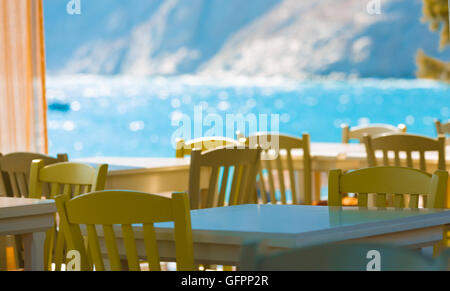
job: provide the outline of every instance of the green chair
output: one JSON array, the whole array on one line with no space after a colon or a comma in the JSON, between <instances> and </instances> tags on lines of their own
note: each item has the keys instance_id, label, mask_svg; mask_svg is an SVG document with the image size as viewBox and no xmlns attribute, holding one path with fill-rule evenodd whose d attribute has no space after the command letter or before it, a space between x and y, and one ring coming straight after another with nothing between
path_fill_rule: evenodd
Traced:
<instances>
[{"instance_id":1,"label":"green chair","mask_svg":"<svg viewBox=\"0 0 450 291\"><path fill-rule=\"evenodd\" d=\"M183 140L185 139L176 139L176 158L183 158L190 155L193 149L201 149L202 151L206 151L214 149L225 146L232 146L239 147L237 146L244 147L239 141L224 137L205 137L201 138L195 139L188 141Z\"/></svg>"},{"instance_id":2,"label":"green chair","mask_svg":"<svg viewBox=\"0 0 450 291\"><path fill-rule=\"evenodd\" d=\"M30 169L32 161L36 159L42 159L45 165L55 164L55 163L68 161L68 157L67 154L58 154L56 158L37 153L25 152L13 152L15 153L10 153L3 156L0 153L0 195L4 195L8 197L25 198L29 198L28 185L30 174ZM23 268L24 264L23 259L23 247L22 238L20 235L16 235L10 238L14 241L11 243L14 247L14 254L16 266L15 267L16 269ZM7 240L3 236L0 240ZM45 193L48 194L49 190L48 188Z\"/></svg>"},{"instance_id":3,"label":"green chair","mask_svg":"<svg viewBox=\"0 0 450 291\"><path fill-rule=\"evenodd\" d=\"M160 271L160 263L154 223L174 221L174 233L177 264L177 270L184 271L194 271L193 244L189 206L189 196L185 193L174 193L171 198L144 193L128 191L100 191L82 195L71 199L66 195L56 196L56 203L60 220L68 246L68 251L78 251L80 255L80 271L93 270L102 271L106 269L97 233L97 229L101 227L111 271L121 271L123 266L118 250L124 247L126 254L128 270L138 272L141 268L132 224L143 224L143 230L144 246L151 271ZM86 226L88 247L87 249L79 225ZM119 231L123 235L119 243L115 235Z\"/></svg>"},{"instance_id":4,"label":"green chair","mask_svg":"<svg viewBox=\"0 0 450 291\"><path fill-rule=\"evenodd\" d=\"M236 132L240 142L244 143L251 148L258 145L263 149L262 154L261 164L259 168L258 185L262 203L268 203L270 196L270 203L275 204L279 203L284 204L295 204L310 205L315 202L312 196L312 180L310 144L310 138L309 134L303 134L301 138L297 137L280 134L260 133L253 134L248 137L244 137L240 132ZM301 150L302 155L301 172L294 166L294 162L292 154L292 150ZM303 187L297 186L296 180L303 182ZM288 190L290 190L292 201L288 201ZM280 194L280 199L276 199L276 193L278 190ZM282 160L280 151L285 152L285 155Z\"/></svg>"},{"instance_id":5,"label":"green chair","mask_svg":"<svg viewBox=\"0 0 450 291\"><path fill-rule=\"evenodd\" d=\"M346 124L341 124L342 132L342 143L347 144L352 140L357 140L362 143L364 135L374 136L387 133L405 133L407 130L407 128L404 124L400 124L396 127L391 125L385 124L375 124L363 125L352 127Z\"/></svg>"},{"instance_id":6,"label":"green chair","mask_svg":"<svg viewBox=\"0 0 450 291\"><path fill-rule=\"evenodd\" d=\"M354 193L358 195L358 206L363 207L368 207L368 195L376 195L376 207L387 207L386 199L387 195L393 195L394 208L405 208L405 197L409 198L409 208L418 208L419 196L427 196L425 208L445 208L445 200L448 178L448 172L440 170L436 171L433 175L420 170L411 168L382 166L362 169L345 173L340 170L331 170L329 176L329 197L328 195L329 206L342 206L342 197L347 193Z\"/></svg>"},{"instance_id":7,"label":"green chair","mask_svg":"<svg viewBox=\"0 0 450 291\"><path fill-rule=\"evenodd\" d=\"M50 193L48 198L53 199L57 196L62 194L70 197L74 197L88 192L104 190L107 174L108 164L101 165L97 168L84 164L67 162L54 164L46 166L43 160L34 160L31 165L29 189L29 198L40 199L44 196L44 185L50 184ZM64 260L63 256L65 243L63 235L59 235L59 231L55 222L55 227L48 231L46 236L44 254L44 265L47 270L51 270L51 263L55 262L55 270L60 270Z\"/></svg>"},{"instance_id":8,"label":"green chair","mask_svg":"<svg viewBox=\"0 0 450 291\"><path fill-rule=\"evenodd\" d=\"M419 208L419 197L422 196L425 203L424 208L445 208L445 203L448 179L448 172L440 170L436 171L433 175L421 170L409 168L384 166L362 169L343 174L341 170L332 170L329 175L329 206L342 206L342 197L348 193L353 193L357 194L359 207L367 207L368 203L369 195L375 195L375 207L387 207L389 200L393 201L393 207L398 208L405 208L407 204L409 208ZM444 229L443 232L443 240L434 247L434 254L437 255L445 248L449 246L450 240L450 232Z\"/></svg>"}]
</instances>

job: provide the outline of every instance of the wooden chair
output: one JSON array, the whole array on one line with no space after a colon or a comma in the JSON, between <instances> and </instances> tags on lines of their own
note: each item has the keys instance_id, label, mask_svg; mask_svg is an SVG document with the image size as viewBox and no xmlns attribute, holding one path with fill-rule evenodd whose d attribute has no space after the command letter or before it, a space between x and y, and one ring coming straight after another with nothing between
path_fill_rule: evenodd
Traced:
<instances>
[{"instance_id":1,"label":"wooden chair","mask_svg":"<svg viewBox=\"0 0 450 291\"><path fill-rule=\"evenodd\" d=\"M43 186L47 183L51 185L50 194L48 198L52 199L58 195L62 194L69 197L73 197L90 192L104 190L107 174L108 165L100 165L97 169L85 164L67 162L54 164L46 166L43 160L34 160L31 165L29 189L29 198L41 199L44 195ZM44 257L45 260L44 265L47 270L51 270L51 263L55 262L55 270L60 270L63 261L64 243L64 236L58 235L57 226L47 232L45 244ZM56 246L53 245L56 240Z\"/></svg>"},{"instance_id":2,"label":"wooden chair","mask_svg":"<svg viewBox=\"0 0 450 291\"><path fill-rule=\"evenodd\" d=\"M329 176L329 196L328 198L330 206L342 206L342 195L346 193L356 193L358 196L358 206L363 207L367 207L368 203L368 195L372 194L376 195L376 207L386 207L386 195L394 195L394 207L401 208L405 208L405 196L409 195L409 208L418 208L419 195L423 195L428 196L426 208L444 208L448 177L448 172L439 170L432 175L424 171L416 169L400 167L388 167L384 166L362 169L343 174L341 170L331 170Z\"/></svg>"},{"instance_id":3,"label":"wooden chair","mask_svg":"<svg viewBox=\"0 0 450 291\"><path fill-rule=\"evenodd\" d=\"M420 169L426 172L426 164L425 153L428 152L433 151L438 153L438 169L442 170L446 170L445 149L445 139L442 135L438 139L434 139L422 136L407 134L384 134L376 137L372 137L368 135L364 135L364 144L365 144L368 161L368 165L371 167L377 166L378 164L375 153L380 150L383 154L383 165L387 166L390 164L389 153L394 152L394 166L401 166L401 158L400 156L403 151L406 155L406 166L411 168L414 166L412 156L413 152L418 152L420 156Z\"/></svg>"},{"instance_id":4,"label":"wooden chair","mask_svg":"<svg viewBox=\"0 0 450 291\"><path fill-rule=\"evenodd\" d=\"M12 153L2 156L0 153L0 192L2 193L7 197L28 198L28 186L31 162L35 159L42 159L46 165L54 164L55 163L68 161L68 157L67 154L58 154L56 158L37 153L21 152L15 152L17 153ZM14 256L16 267L16 269L23 268L24 264L22 255L23 249L22 237L19 235L11 237L14 240L11 242L14 248Z\"/></svg>"},{"instance_id":5,"label":"wooden chair","mask_svg":"<svg viewBox=\"0 0 450 291\"><path fill-rule=\"evenodd\" d=\"M257 133L245 138L239 137L239 141L244 142L251 147L258 145L263 149L261 163L259 169L258 182L260 195L263 203L269 203L268 194L270 198L270 203L275 204L279 203L284 204L300 204L311 205L313 200L312 195L312 182L310 144L310 138L309 134L303 134L301 138L294 137L280 134ZM301 170L304 174L301 180L299 169L294 169L292 157L292 150L302 150L303 154L303 162ZM280 200L276 199L276 193L278 189L282 198ZM288 201L288 189L291 193L291 201ZM300 185L302 179L303 181L303 191L300 190ZM285 162L281 158L281 154L285 154ZM286 185L286 180L289 180L289 189ZM267 176L268 184L268 188L266 184L265 176ZM288 179L286 179L286 171L288 175Z\"/></svg>"},{"instance_id":6,"label":"wooden chair","mask_svg":"<svg viewBox=\"0 0 450 291\"><path fill-rule=\"evenodd\" d=\"M375 195L375 207L386 207L391 200L393 207L400 208L405 208L407 203L409 208L419 208L419 197L422 196L425 208L445 208L448 177L448 172L440 170L436 171L433 175L421 170L410 168L384 166L363 169L343 174L341 170L334 170L329 173L329 194L328 198L330 206L342 206L342 197L347 193L354 193L358 195L358 207L368 207L369 195ZM442 249L450 246L450 233L447 229L443 229L443 240L434 247L434 251L435 255L441 252Z\"/></svg>"},{"instance_id":7,"label":"wooden chair","mask_svg":"<svg viewBox=\"0 0 450 291\"><path fill-rule=\"evenodd\" d=\"M83 195L70 199L68 195L56 196L56 203L60 219L60 223L63 227L69 251L74 250L79 252L81 261L80 270L91 270L94 265L96 271L105 271L105 266L97 234L101 225L111 271L122 271L122 265L118 250L122 245L119 246L115 236L116 232L121 232L123 244L126 254L128 265L128 270L135 271L140 270L140 266L132 224L143 224L143 233L145 248L150 270L160 271L160 261L154 227L154 223L173 221L174 225L176 254L177 260L177 269L181 271L194 271L193 246L188 194L184 193L173 194L171 198L144 193L127 191L101 191ZM86 225L88 243L89 247L86 249L79 225Z\"/></svg>"},{"instance_id":8,"label":"wooden chair","mask_svg":"<svg viewBox=\"0 0 450 291\"><path fill-rule=\"evenodd\" d=\"M440 271L449 270L450 252L447 252L438 259L434 260L424 256L419 252L399 247L377 244L357 244L353 243L345 244L329 244L293 249L272 253L259 252L260 244L256 242L252 242L244 245L241 255L240 271L370 271L374 270L385 271Z\"/></svg>"},{"instance_id":9,"label":"wooden chair","mask_svg":"<svg viewBox=\"0 0 450 291\"><path fill-rule=\"evenodd\" d=\"M211 150L217 148L225 146L243 146L240 142L229 138L223 137L202 137L204 138L193 139L195 140L186 141L183 139L177 139L176 144L176 158L183 158L186 156L190 155L193 149L200 149L203 151Z\"/></svg>"},{"instance_id":10,"label":"wooden chair","mask_svg":"<svg viewBox=\"0 0 450 291\"><path fill-rule=\"evenodd\" d=\"M443 135L450 134L450 120L442 124L440 120L435 120L436 130L438 135Z\"/></svg>"},{"instance_id":11,"label":"wooden chair","mask_svg":"<svg viewBox=\"0 0 450 291\"><path fill-rule=\"evenodd\" d=\"M342 131L342 143L348 144L352 140L357 140L362 142L365 134L373 136L386 133L404 133L407 131L407 127L403 124L400 124L396 127L391 125L383 124L377 124L363 125L350 128L349 125L345 124L341 125Z\"/></svg>"},{"instance_id":12,"label":"wooden chair","mask_svg":"<svg viewBox=\"0 0 450 291\"><path fill-rule=\"evenodd\" d=\"M32 161L36 159L42 159L45 165L68 161L68 157L67 154L58 154L56 158L36 153L19 152L15 153L11 153L3 156L0 155L0 172L2 172L3 181L6 197L19 197L28 198L28 185L30 174L30 169Z\"/></svg>"},{"instance_id":13,"label":"wooden chair","mask_svg":"<svg viewBox=\"0 0 450 291\"><path fill-rule=\"evenodd\" d=\"M189 190L191 209L219 207L230 205L235 205L252 202L256 204L257 200L255 186L261 150L259 149L240 148L230 147L222 147L204 152L199 149L194 149L191 154L191 158ZM200 184L200 174L201 168L208 168L211 172L208 191L201 195Z\"/></svg>"}]
</instances>

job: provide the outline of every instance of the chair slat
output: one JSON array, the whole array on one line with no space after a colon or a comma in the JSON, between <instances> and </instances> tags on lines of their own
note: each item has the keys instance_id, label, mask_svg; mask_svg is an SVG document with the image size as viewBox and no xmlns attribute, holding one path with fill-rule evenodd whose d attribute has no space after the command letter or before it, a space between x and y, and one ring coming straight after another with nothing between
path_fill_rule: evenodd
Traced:
<instances>
[{"instance_id":1,"label":"chair slat","mask_svg":"<svg viewBox=\"0 0 450 291\"><path fill-rule=\"evenodd\" d=\"M357 197L358 197L358 206L361 207L367 207L368 205L368 194L366 193L359 193Z\"/></svg>"},{"instance_id":2,"label":"chair slat","mask_svg":"<svg viewBox=\"0 0 450 291\"><path fill-rule=\"evenodd\" d=\"M407 167L413 168L412 152L410 151L406 151L407 159Z\"/></svg>"},{"instance_id":3,"label":"chair slat","mask_svg":"<svg viewBox=\"0 0 450 291\"><path fill-rule=\"evenodd\" d=\"M58 183L51 183L51 187L50 198L52 199L61 193L59 193L60 189L60 184Z\"/></svg>"},{"instance_id":4,"label":"chair slat","mask_svg":"<svg viewBox=\"0 0 450 291\"><path fill-rule=\"evenodd\" d=\"M299 204L297 198L298 196L296 188L295 175L292 158L291 150L287 150L287 160L289 175L290 186L292 198L292 204Z\"/></svg>"},{"instance_id":5,"label":"chair slat","mask_svg":"<svg viewBox=\"0 0 450 291\"><path fill-rule=\"evenodd\" d=\"M234 166L233 178L230 195L228 205L237 205L238 201L237 199L239 198L238 196L239 184L242 170L240 165L239 165L235 167Z\"/></svg>"},{"instance_id":6,"label":"chair slat","mask_svg":"<svg viewBox=\"0 0 450 291\"><path fill-rule=\"evenodd\" d=\"M71 193L71 185L69 184L65 184L63 188L63 195L65 195L72 196L70 195Z\"/></svg>"},{"instance_id":7,"label":"chair slat","mask_svg":"<svg viewBox=\"0 0 450 291\"><path fill-rule=\"evenodd\" d=\"M395 166L401 166L400 157L400 152L396 150L395 152L394 150L395 156Z\"/></svg>"},{"instance_id":8,"label":"chair slat","mask_svg":"<svg viewBox=\"0 0 450 291\"><path fill-rule=\"evenodd\" d=\"M78 184L74 186L73 197L74 197L78 196L82 194L81 191L81 185Z\"/></svg>"},{"instance_id":9,"label":"chair slat","mask_svg":"<svg viewBox=\"0 0 450 291\"><path fill-rule=\"evenodd\" d=\"M281 160L280 154L278 153L276 161L277 170L277 174L280 187L281 199L281 203L283 204L287 204L286 190L284 178L284 173L282 165Z\"/></svg>"},{"instance_id":10,"label":"chair slat","mask_svg":"<svg viewBox=\"0 0 450 291\"><path fill-rule=\"evenodd\" d=\"M20 192L18 184L16 177L16 174L13 172L8 172L10 179L10 184L12 188L13 193L13 197L20 197Z\"/></svg>"},{"instance_id":11,"label":"chair slat","mask_svg":"<svg viewBox=\"0 0 450 291\"><path fill-rule=\"evenodd\" d=\"M18 185L19 193L19 197L23 197L27 198L28 196L28 190L27 179L25 173L16 173L16 177Z\"/></svg>"},{"instance_id":12,"label":"chair slat","mask_svg":"<svg viewBox=\"0 0 450 291\"><path fill-rule=\"evenodd\" d=\"M159 256L157 244L156 235L153 224L149 223L145 224L143 224L144 238L145 247L150 270L151 271L161 271L160 259Z\"/></svg>"},{"instance_id":13,"label":"chair slat","mask_svg":"<svg viewBox=\"0 0 450 291\"><path fill-rule=\"evenodd\" d=\"M385 166L389 166L389 152L386 150L381 151L383 152L383 165ZM369 165L372 166L376 166L376 164L374 165Z\"/></svg>"},{"instance_id":14,"label":"chair slat","mask_svg":"<svg viewBox=\"0 0 450 291\"><path fill-rule=\"evenodd\" d=\"M393 203L395 208L404 208L404 195L402 194L394 194L394 199Z\"/></svg>"},{"instance_id":15,"label":"chair slat","mask_svg":"<svg viewBox=\"0 0 450 291\"><path fill-rule=\"evenodd\" d=\"M226 167L228 166L224 167L223 168L222 175L222 179L221 183L219 196L218 199L218 207L222 207L225 206L225 202L226 192L228 184L229 178L229 171L230 167Z\"/></svg>"},{"instance_id":16,"label":"chair slat","mask_svg":"<svg viewBox=\"0 0 450 291\"><path fill-rule=\"evenodd\" d=\"M376 196L376 207L386 207L386 194L384 193L377 193Z\"/></svg>"},{"instance_id":17,"label":"chair slat","mask_svg":"<svg viewBox=\"0 0 450 291\"><path fill-rule=\"evenodd\" d=\"M426 166L425 151L419 151L420 157L420 168L421 170L426 171Z\"/></svg>"},{"instance_id":18,"label":"chair slat","mask_svg":"<svg viewBox=\"0 0 450 291\"><path fill-rule=\"evenodd\" d=\"M95 225L86 225L88 237L88 244L95 268L98 271L105 271L105 268L101 253L99 242Z\"/></svg>"},{"instance_id":19,"label":"chair slat","mask_svg":"<svg viewBox=\"0 0 450 291\"><path fill-rule=\"evenodd\" d=\"M210 183L209 185L207 199L205 208L210 208L214 207L215 200L216 196L216 190L217 186L218 178L219 167L213 167L212 170L212 172L210 176Z\"/></svg>"},{"instance_id":20,"label":"chair slat","mask_svg":"<svg viewBox=\"0 0 450 291\"><path fill-rule=\"evenodd\" d=\"M140 271L140 268L138 255L135 243L134 233L131 225L126 224L122 224L122 233L125 247L127 256L128 266L129 270L132 271Z\"/></svg>"},{"instance_id":21,"label":"chair slat","mask_svg":"<svg viewBox=\"0 0 450 291\"><path fill-rule=\"evenodd\" d=\"M259 179L260 191L261 199L263 204L267 204L268 202L266 189L264 177L263 172L261 167L260 166L259 173Z\"/></svg>"},{"instance_id":22,"label":"chair slat","mask_svg":"<svg viewBox=\"0 0 450 291\"><path fill-rule=\"evenodd\" d=\"M246 188L249 177L249 171L250 173L249 166L245 165L241 167L241 171L239 184L238 193L240 193L239 198L239 204L250 203L252 200L252 193L248 193ZM253 182L256 183L256 181Z\"/></svg>"},{"instance_id":23,"label":"chair slat","mask_svg":"<svg viewBox=\"0 0 450 291\"><path fill-rule=\"evenodd\" d=\"M409 207L412 208L418 208L419 204L419 195L417 194L411 194L410 197L410 203Z\"/></svg>"},{"instance_id":24,"label":"chair slat","mask_svg":"<svg viewBox=\"0 0 450 291\"><path fill-rule=\"evenodd\" d=\"M269 186L269 190L271 202L271 204L277 204L277 202L275 194L275 190L273 172L271 162L270 160L265 160L264 163L267 170L268 176Z\"/></svg>"},{"instance_id":25,"label":"chair slat","mask_svg":"<svg viewBox=\"0 0 450 291\"><path fill-rule=\"evenodd\" d=\"M104 239L108 255L108 259L110 264L110 267L112 271L120 271L122 268L122 266L118 250L115 234L112 225L103 225Z\"/></svg>"}]
</instances>

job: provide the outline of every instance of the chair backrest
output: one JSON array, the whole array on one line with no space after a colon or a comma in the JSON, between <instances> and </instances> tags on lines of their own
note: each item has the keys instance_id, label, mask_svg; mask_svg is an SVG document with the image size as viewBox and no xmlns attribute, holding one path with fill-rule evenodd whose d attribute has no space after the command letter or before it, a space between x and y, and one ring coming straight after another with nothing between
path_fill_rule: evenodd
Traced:
<instances>
[{"instance_id":1,"label":"chair backrest","mask_svg":"<svg viewBox=\"0 0 450 291\"><path fill-rule=\"evenodd\" d=\"M438 135L441 135L450 134L450 120L442 124L440 120L435 120L436 130Z\"/></svg>"},{"instance_id":2,"label":"chair backrest","mask_svg":"<svg viewBox=\"0 0 450 291\"><path fill-rule=\"evenodd\" d=\"M86 164L67 162L59 163L46 166L43 160L33 160L31 165L29 189L29 197L39 199L43 197L43 185L46 183L50 184L50 192L49 199L61 194L65 194L74 197L84 193L96 191L104 190L107 175L108 165L104 164L101 165L96 169L91 166Z\"/></svg>"},{"instance_id":3,"label":"chair backrest","mask_svg":"<svg viewBox=\"0 0 450 291\"><path fill-rule=\"evenodd\" d=\"M443 255L438 259L434 260L423 255L419 252L400 247L377 244L345 244L341 243L337 244L329 244L293 249L271 253L259 252L260 244L255 242L250 243L246 243L242 249L241 254L240 271L429 271L448 270L448 253Z\"/></svg>"},{"instance_id":4,"label":"chair backrest","mask_svg":"<svg viewBox=\"0 0 450 291\"><path fill-rule=\"evenodd\" d=\"M230 147L222 147L209 151L203 152L199 149L194 149L191 154L190 178L189 183L189 194L192 209L220 207L230 205L235 205L253 202L257 202L255 187L261 149L237 148L232 146ZM202 168L206 168L210 171L209 186L206 195L202 195L200 187L201 172Z\"/></svg>"},{"instance_id":5,"label":"chair backrest","mask_svg":"<svg viewBox=\"0 0 450 291\"><path fill-rule=\"evenodd\" d=\"M192 149L200 149L203 151L211 150L217 148L227 146L243 146L239 141L224 137L205 137L201 138L195 139L188 141L183 140L185 139L177 139L176 144L176 158L182 158L186 156L191 155Z\"/></svg>"},{"instance_id":6,"label":"chair backrest","mask_svg":"<svg viewBox=\"0 0 450 291\"><path fill-rule=\"evenodd\" d=\"M132 224L142 224L142 231L141 235L144 239L144 247L150 270L160 271L160 261L154 226L154 223L173 221L177 263L177 269L183 271L194 271L193 245L188 195L184 193L173 194L171 198L144 193L127 191L101 191L85 194L71 199L66 195L56 196L56 203L58 211L69 251L74 250L80 252L81 270L91 270L93 265L97 271L105 271L105 266L98 236L98 229L103 233L104 243L112 271L118 271L122 269L121 261L118 249L125 249L128 266L128 270L135 271L140 270L138 251L136 246L135 235ZM85 247L80 225L85 225L87 231L88 251ZM116 236L120 231L121 235L120 244Z\"/></svg>"},{"instance_id":7,"label":"chair backrest","mask_svg":"<svg viewBox=\"0 0 450 291\"><path fill-rule=\"evenodd\" d=\"M244 139L238 138L241 142L243 141L251 148L258 144L262 149L262 156L259 169L258 182L262 203L269 203L267 195L269 193L270 203L275 204L280 201L283 204L301 204L312 205L312 184L311 165L310 138L309 134L303 134L301 138L281 134L259 133L255 133ZM294 166L292 155L292 150L302 150L303 154L303 163L300 169ZM280 199L277 199L276 192L280 193ZM300 184L303 179L303 189L301 190ZM292 198L289 202L289 196ZM300 176L302 171L303 177Z\"/></svg>"},{"instance_id":8,"label":"chair backrest","mask_svg":"<svg viewBox=\"0 0 450 291\"><path fill-rule=\"evenodd\" d=\"M419 204L419 197L422 195L427 197L425 208L444 208L446 196L448 176L448 172L439 170L432 175L426 172L417 169L398 167L374 167L354 171L343 174L341 170L331 170L329 176L329 193L328 200L329 206L342 206L342 195L348 193L354 193L358 195L358 206L363 207L367 207L369 194L376 195L376 207L386 207L387 199L387 195L393 195L393 206L397 208L405 208L405 196L409 196L409 208L418 208Z\"/></svg>"},{"instance_id":9,"label":"chair backrest","mask_svg":"<svg viewBox=\"0 0 450 291\"><path fill-rule=\"evenodd\" d=\"M413 158L413 153L418 153L420 162L419 168L424 171L426 171L426 163L425 152L436 152L438 155L438 169L442 170L446 170L445 145L445 139L442 135L437 139L417 135L405 134L383 134L379 136L374 137L367 135L364 136L364 142L366 149L368 164L370 167L377 166L376 151L381 151L383 155L383 165L386 166L390 165L390 153L394 152L394 161L393 165L397 166L401 166L401 157L402 153L406 155L406 167L414 167Z\"/></svg>"},{"instance_id":10,"label":"chair backrest","mask_svg":"<svg viewBox=\"0 0 450 291\"><path fill-rule=\"evenodd\" d=\"M4 190L7 197L22 197L27 198L29 195L29 187L28 185L30 177L30 170L32 161L36 159L41 159L45 165L68 161L68 158L67 154L58 154L56 158L37 153L20 152L12 153L2 156L0 154L0 165L1 179L3 180Z\"/></svg>"},{"instance_id":11,"label":"chair backrest","mask_svg":"<svg viewBox=\"0 0 450 291\"><path fill-rule=\"evenodd\" d=\"M348 125L345 124L341 125L342 131L342 142L347 144L352 140L357 140L361 143L365 134L373 136L385 133L404 133L407 131L407 127L403 124L400 124L396 127L391 125L385 124L373 124L351 127Z\"/></svg>"}]
</instances>

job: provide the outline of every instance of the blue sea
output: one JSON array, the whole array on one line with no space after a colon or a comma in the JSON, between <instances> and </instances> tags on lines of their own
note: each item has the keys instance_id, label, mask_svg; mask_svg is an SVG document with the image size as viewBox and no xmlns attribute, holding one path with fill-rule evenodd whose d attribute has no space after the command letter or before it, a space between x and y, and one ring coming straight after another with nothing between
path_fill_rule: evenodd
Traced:
<instances>
[{"instance_id":1,"label":"blue sea","mask_svg":"<svg viewBox=\"0 0 450 291\"><path fill-rule=\"evenodd\" d=\"M258 121L258 130L272 130L271 121L278 121L278 131L298 136L307 131L314 142L341 142L341 124L346 123L352 126L369 123L407 124L409 132L435 137L434 118L450 119L450 85L443 83L426 80L387 79L323 80L298 81L279 79L253 79L241 78L222 80L212 80L193 76L141 78L121 76L112 77L85 75L72 76L49 76L47 82L49 146L50 154L68 153L71 158L99 156L129 157L174 157L174 139L180 131L180 122L191 119L189 134L191 138L211 132L212 124L207 122L222 120L225 127L227 115L240 113L243 117L256 116ZM194 111L201 108L202 119L194 123ZM263 128L260 116L268 117L268 128ZM233 135L227 133L228 128L223 128L222 135ZM240 128L248 133L252 128Z\"/></svg>"}]
</instances>

